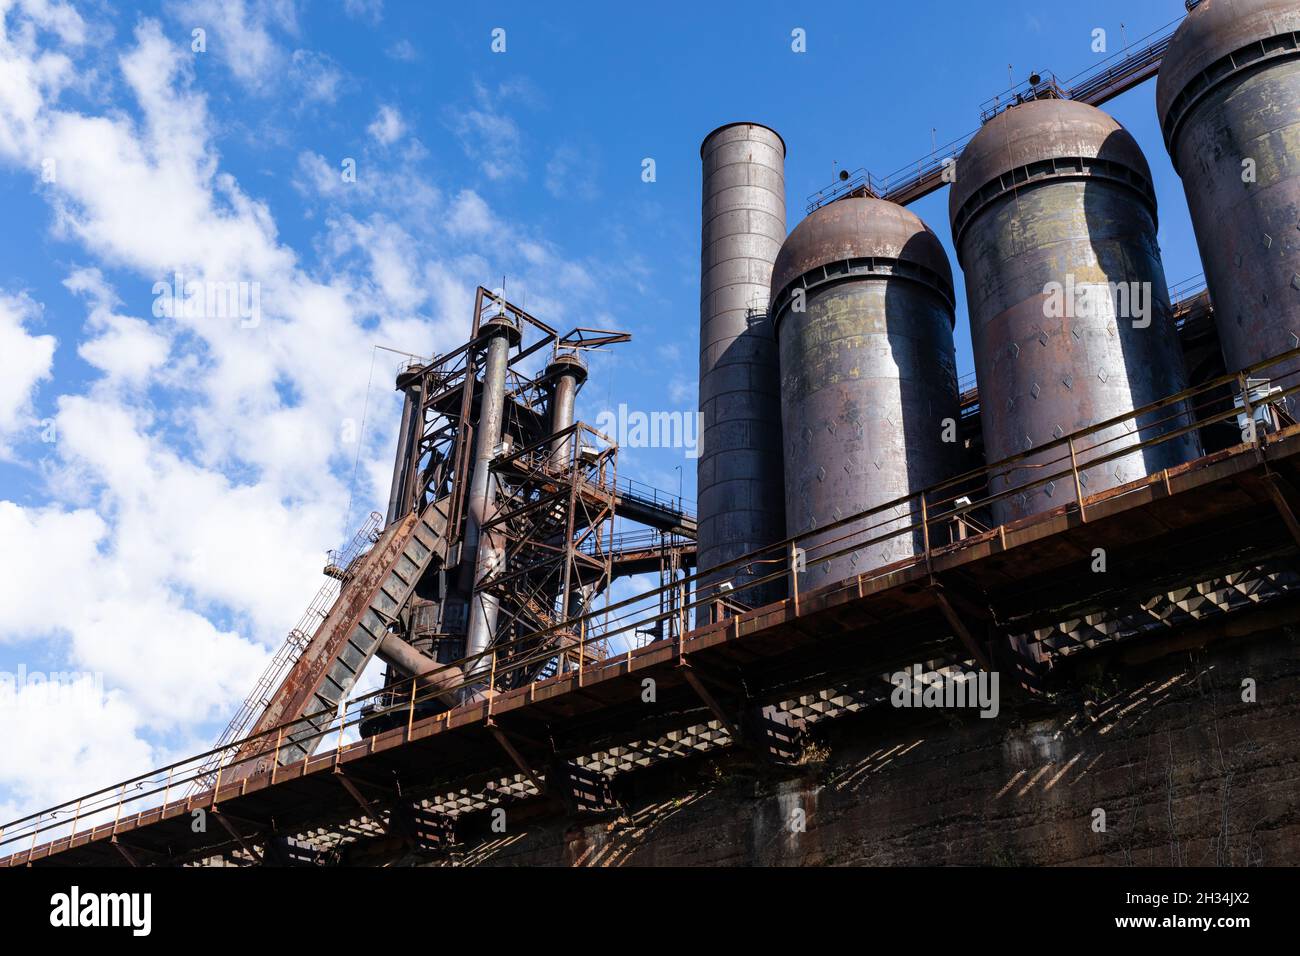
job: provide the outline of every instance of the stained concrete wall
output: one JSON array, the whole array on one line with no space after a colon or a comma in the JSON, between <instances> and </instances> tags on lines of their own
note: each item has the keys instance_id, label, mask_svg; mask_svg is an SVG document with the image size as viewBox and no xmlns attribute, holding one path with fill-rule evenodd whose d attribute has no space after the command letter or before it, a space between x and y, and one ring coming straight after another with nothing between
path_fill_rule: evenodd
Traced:
<instances>
[{"instance_id":1,"label":"stained concrete wall","mask_svg":"<svg viewBox=\"0 0 1300 956\"><path fill-rule=\"evenodd\" d=\"M1041 865L1279 865L1300 863L1300 627L1204 651L1179 651L1144 665L1114 657L1074 669L1053 706L1005 706L996 720L944 712L888 708L820 725L811 757L803 766L774 770L737 752L651 773L623 791L625 814L597 820L558 819L466 845L436 865ZM1242 680L1255 680L1257 703L1243 702ZM1095 809L1106 811L1106 832L1094 831ZM807 822L803 833L789 826L798 810Z\"/></svg>"}]
</instances>

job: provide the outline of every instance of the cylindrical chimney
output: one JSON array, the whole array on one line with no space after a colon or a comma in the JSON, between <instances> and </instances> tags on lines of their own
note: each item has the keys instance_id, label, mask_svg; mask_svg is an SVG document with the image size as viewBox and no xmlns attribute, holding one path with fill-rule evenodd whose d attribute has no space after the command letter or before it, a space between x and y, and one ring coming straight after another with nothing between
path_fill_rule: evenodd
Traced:
<instances>
[{"instance_id":1,"label":"cylindrical chimney","mask_svg":"<svg viewBox=\"0 0 1300 956\"><path fill-rule=\"evenodd\" d=\"M783 539L785 527L778 359L768 305L772 268L785 236L784 142L775 131L755 123L733 123L709 133L701 146L703 168L701 276L701 320L699 392L703 442L698 463L698 566L705 575L702 593L708 594L709 569ZM783 588L743 589L743 577L736 580L735 598L754 606L781 596Z\"/></svg>"}]
</instances>

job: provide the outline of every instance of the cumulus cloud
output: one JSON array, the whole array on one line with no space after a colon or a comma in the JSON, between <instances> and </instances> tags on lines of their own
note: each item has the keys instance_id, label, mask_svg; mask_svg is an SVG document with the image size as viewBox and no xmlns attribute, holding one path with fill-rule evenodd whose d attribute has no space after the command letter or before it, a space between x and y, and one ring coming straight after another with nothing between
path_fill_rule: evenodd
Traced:
<instances>
[{"instance_id":1,"label":"cumulus cloud","mask_svg":"<svg viewBox=\"0 0 1300 956\"><path fill-rule=\"evenodd\" d=\"M89 261L62 278L86 315L74 350L95 374L61 384L49 398L57 441L41 448L42 502L0 501L0 642L9 660L52 657L103 676L104 690L74 715L96 726L83 737L100 749L77 770L78 746L60 739L72 721L29 721L22 759L0 761L3 806L68 795L124 776L231 711L319 585L323 551L355 530L344 526L353 461L363 458L361 501L382 502L399 406L389 385L397 360L368 369L376 343L428 355L458 343L464 334L476 281L509 271L511 291L526 294L529 308L557 323L588 310L599 289L588 264L569 260L543 236L502 217L474 190L428 182L400 112L374 130L375 155L363 154L357 183L342 184L336 159L300 152L294 182L321 227L303 253L283 240L271 209L223 166L207 95L200 91L186 34L171 38L156 21L144 19L119 44L125 52L110 65L126 99L97 111L62 99L104 64L78 60L79 18L31 0L32 15L7 10L0 39L0 168L24 178L37 177L43 156L57 160L58 178L38 191L52 211L52 234ZM40 329L41 310L30 298L0 297L0 427L19 428L30 413L33 388L51 375L55 341ZM229 64L240 83L271 82L285 59L275 36L296 30L291 5L193 2L174 8L217 25L216 38L244 37L253 44ZM178 274L195 283L246 283L259 289L259 321L246 324L223 315L158 314L124 305ZM52 567L74 584L52 609L41 573ZM368 428L358 437L358 417L368 405Z\"/></svg>"},{"instance_id":2,"label":"cumulus cloud","mask_svg":"<svg viewBox=\"0 0 1300 956\"><path fill-rule=\"evenodd\" d=\"M127 387L140 387L167 362L170 346L169 336L142 319L115 313L115 307L121 303L98 269L87 268L74 271L63 283L69 290L85 297L89 304L89 315L86 326L93 334L78 346L78 355L104 373L106 384Z\"/></svg>"},{"instance_id":3,"label":"cumulus cloud","mask_svg":"<svg viewBox=\"0 0 1300 956\"><path fill-rule=\"evenodd\" d=\"M203 28L207 33L207 51L227 65L236 79L247 89L258 91L266 90L278 77L284 65L286 55L278 36L297 33L296 11L293 0L183 0L172 7L174 17L188 27Z\"/></svg>"},{"instance_id":4,"label":"cumulus cloud","mask_svg":"<svg viewBox=\"0 0 1300 956\"><path fill-rule=\"evenodd\" d=\"M40 310L32 300L24 295L9 295L0 293L0 453L4 452L7 440L30 424L31 401L37 384L50 376L56 343L52 335L31 333L40 316Z\"/></svg>"}]
</instances>

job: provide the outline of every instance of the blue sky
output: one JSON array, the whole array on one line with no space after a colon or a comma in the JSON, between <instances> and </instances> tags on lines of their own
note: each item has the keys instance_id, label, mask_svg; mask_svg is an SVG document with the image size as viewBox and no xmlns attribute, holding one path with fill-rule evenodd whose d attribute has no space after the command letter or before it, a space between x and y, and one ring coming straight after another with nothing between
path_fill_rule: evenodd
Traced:
<instances>
[{"instance_id":1,"label":"blue sky","mask_svg":"<svg viewBox=\"0 0 1300 956\"><path fill-rule=\"evenodd\" d=\"M1182 0L1078 4L918 2L911 5L748 3L630 5L398 3L394 0L185 0L141 5L0 0L0 198L7 223L0 240L0 670L93 672L100 681L70 704L53 706L31 686L7 706L7 743L0 751L0 819L207 747L320 583L321 556L384 499L398 409L390 385L396 361L376 344L428 355L463 338L473 287L500 283L552 325L625 328L635 341L597 359L578 411L589 421L612 403L656 411L694 408L697 366L700 140L717 125L746 118L772 125L787 141L788 226L802 218L806 199L844 167L888 175L941 145L978 128L980 104L1036 68L1068 77L1094 64L1093 30L1106 29L1111 52L1182 15ZM1138 137L1155 171L1166 272L1172 284L1201 272L1182 192L1159 137L1150 83L1106 107ZM258 283L258 323L155 313L155 286L178 270L205 281ZM679 451L628 450L619 472L675 491L679 464L692 497L695 465ZM946 193L913 206L949 246ZM964 303L956 324L960 371L972 369ZM791 51L792 29L806 30L807 53ZM641 181L643 159L655 159L656 182ZM505 29L505 53L491 51L493 29ZM355 160L356 182L342 182L340 163ZM193 29L205 29L206 51L193 51Z\"/></svg>"}]
</instances>

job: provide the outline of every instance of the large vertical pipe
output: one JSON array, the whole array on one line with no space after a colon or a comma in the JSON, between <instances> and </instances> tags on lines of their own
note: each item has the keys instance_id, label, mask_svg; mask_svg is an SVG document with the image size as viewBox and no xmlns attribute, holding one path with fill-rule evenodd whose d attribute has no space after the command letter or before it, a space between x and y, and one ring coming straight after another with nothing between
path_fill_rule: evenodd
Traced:
<instances>
[{"instance_id":1,"label":"large vertical pipe","mask_svg":"<svg viewBox=\"0 0 1300 956\"><path fill-rule=\"evenodd\" d=\"M698 493L698 563L702 572L783 539L785 529L778 357L768 306L772 268L785 236L784 142L774 130L754 123L733 123L711 132L700 147L703 166L699 407L703 419L701 452L697 465ZM760 589L736 588L739 600L755 605L780 596L783 588L769 585Z\"/></svg>"},{"instance_id":2,"label":"large vertical pipe","mask_svg":"<svg viewBox=\"0 0 1300 956\"><path fill-rule=\"evenodd\" d=\"M483 533L483 527L494 513L495 481L491 471L491 463L502 436L506 377L510 347L519 340L519 330L506 315L498 315L482 325L481 334L488 337L476 438L474 467L472 472L464 550L465 559L473 562L473 591L466 640L466 656L472 656L486 650L494 636L499 606L499 599L481 589L482 581L494 571L503 554L502 543L497 532ZM489 662L485 659L470 665L470 672L476 674L488 669Z\"/></svg>"},{"instance_id":3,"label":"large vertical pipe","mask_svg":"<svg viewBox=\"0 0 1300 956\"><path fill-rule=\"evenodd\" d=\"M420 394L418 386L409 386L403 389L404 401L395 459L386 524L389 525L400 519L405 513L407 498L408 478L411 468L411 450L415 439L417 409Z\"/></svg>"},{"instance_id":4,"label":"large vertical pipe","mask_svg":"<svg viewBox=\"0 0 1300 956\"><path fill-rule=\"evenodd\" d=\"M1172 39L1159 71L1157 105L1167 148L1184 185L1227 368L1236 371L1300 346L1300 127L1300 5L1293 0L1206 0L1190 13ZM1300 385L1300 363L1291 362L1262 373L1284 388ZM1291 413L1300 415L1300 402L1292 395Z\"/></svg>"},{"instance_id":5,"label":"large vertical pipe","mask_svg":"<svg viewBox=\"0 0 1300 956\"><path fill-rule=\"evenodd\" d=\"M553 357L546 374L554 379L554 389L551 401L551 433L556 436L552 441L550 460L552 466L558 468L567 466L571 461L575 436L571 434L561 436L557 434L574 425L576 396L581 384L586 380L588 372L585 364L576 352L558 352Z\"/></svg>"},{"instance_id":6,"label":"large vertical pipe","mask_svg":"<svg viewBox=\"0 0 1300 956\"><path fill-rule=\"evenodd\" d=\"M578 352L556 352L547 370L547 375L554 379L554 388L551 399L551 431L553 435L549 463L553 469L567 471L572 465L576 434L559 435L575 423L576 393L587 378L588 370ZM580 585L576 587L572 579L572 561L567 559L561 581L560 604L567 618L579 616L585 603L585 593ZM572 538L564 542L565 551L572 546Z\"/></svg>"}]
</instances>

